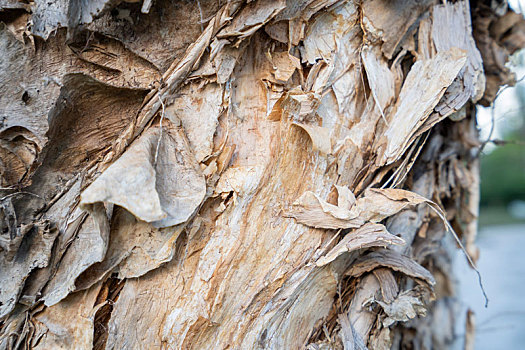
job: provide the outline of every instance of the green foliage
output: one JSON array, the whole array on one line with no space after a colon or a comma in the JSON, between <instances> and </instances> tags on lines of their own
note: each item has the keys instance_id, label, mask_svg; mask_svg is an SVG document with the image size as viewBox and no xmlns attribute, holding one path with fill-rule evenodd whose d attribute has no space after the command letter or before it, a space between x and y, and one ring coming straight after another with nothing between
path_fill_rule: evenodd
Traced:
<instances>
[{"instance_id":1,"label":"green foliage","mask_svg":"<svg viewBox=\"0 0 525 350\"><path fill-rule=\"evenodd\" d=\"M509 121L509 120L502 119L503 138L509 143L498 147L490 153L482 156L481 163L481 206L497 206L506 205L510 202L517 199L525 200L525 147L523 143L525 140L525 87L522 85L518 85L516 90L517 94L517 113L506 117L514 119Z\"/></svg>"},{"instance_id":2,"label":"green foliage","mask_svg":"<svg viewBox=\"0 0 525 350\"><path fill-rule=\"evenodd\" d=\"M482 157L481 164L481 205L490 206L506 205L513 200L518 199L525 200L525 147L517 144L509 144L499 147L489 154Z\"/></svg>"}]
</instances>

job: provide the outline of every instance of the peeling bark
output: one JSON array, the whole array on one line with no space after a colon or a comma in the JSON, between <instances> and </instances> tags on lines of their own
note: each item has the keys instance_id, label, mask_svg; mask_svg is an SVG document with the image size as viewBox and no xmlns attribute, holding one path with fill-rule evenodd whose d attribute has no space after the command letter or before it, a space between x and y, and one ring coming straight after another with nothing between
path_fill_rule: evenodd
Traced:
<instances>
[{"instance_id":1,"label":"peeling bark","mask_svg":"<svg viewBox=\"0 0 525 350\"><path fill-rule=\"evenodd\" d=\"M479 144L475 121L475 103L491 104L499 87L514 78L504 65L510 54L525 45L525 21L509 10L487 6L483 2L393 1L284 0L232 1L58 1L0 2L0 49L4 57L0 64L0 229L0 348L129 349L139 348L332 349L449 348L456 318L454 281L450 258L457 247L451 236L457 234L474 260L479 255L474 244L479 194ZM475 318L469 314L466 344L472 346ZM435 326L447 322L449 328Z\"/></svg>"}]
</instances>

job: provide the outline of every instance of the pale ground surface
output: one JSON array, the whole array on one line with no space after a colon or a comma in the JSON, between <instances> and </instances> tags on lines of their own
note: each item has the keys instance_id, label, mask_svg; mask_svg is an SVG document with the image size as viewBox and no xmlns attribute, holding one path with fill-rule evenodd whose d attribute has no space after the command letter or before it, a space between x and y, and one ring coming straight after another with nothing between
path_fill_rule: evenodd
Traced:
<instances>
[{"instance_id":1,"label":"pale ground surface","mask_svg":"<svg viewBox=\"0 0 525 350\"><path fill-rule=\"evenodd\" d=\"M476 350L487 350L502 349L514 350L525 349L525 225L508 225L506 226L489 226L480 230L477 242L481 252L478 267L483 277L484 285L490 300L488 308L484 308L484 300L477 282L477 277L467 265L464 258L458 254L456 261L458 275L460 279L459 288L460 297L464 304L464 311L468 306L476 313ZM457 335L462 338L460 329ZM462 341L459 342L458 347L462 347Z\"/></svg>"}]
</instances>

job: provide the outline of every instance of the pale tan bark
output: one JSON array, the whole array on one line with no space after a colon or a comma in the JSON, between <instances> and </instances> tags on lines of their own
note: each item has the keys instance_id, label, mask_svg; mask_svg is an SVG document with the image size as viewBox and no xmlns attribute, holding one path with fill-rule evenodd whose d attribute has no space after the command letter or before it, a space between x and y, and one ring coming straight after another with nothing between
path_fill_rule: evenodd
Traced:
<instances>
[{"instance_id":1,"label":"pale tan bark","mask_svg":"<svg viewBox=\"0 0 525 350\"><path fill-rule=\"evenodd\" d=\"M0 42L5 59L0 64L2 116L0 151L2 187L0 253L0 343L2 348L127 349L153 348L236 349L330 349L447 348L453 340L455 293L450 259L459 238L474 257L478 194L479 148L473 105L494 99L494 89L511 80L508 70L498 65L525 43L524 22L478 3L399 0L341 1L334 0L182 1L79 1L57 0L22 5L14 1L0 1L0 8L7 24L0 27ZM467 343L471 344L474 324L470 322ZM450 327L434 327L445 320Z\"/></svg>"}]
</instances>

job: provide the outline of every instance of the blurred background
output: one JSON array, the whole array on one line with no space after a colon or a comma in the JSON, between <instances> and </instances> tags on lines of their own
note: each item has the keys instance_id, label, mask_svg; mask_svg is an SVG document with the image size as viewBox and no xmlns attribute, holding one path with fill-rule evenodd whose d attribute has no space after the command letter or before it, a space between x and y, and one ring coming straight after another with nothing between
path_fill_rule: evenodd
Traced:
<instances>
[{"instance_id":1,"label":"blurred background","mask_svg":"<svg viewBox=\"0 0 525 350\"><path fill-rule=\"evenodd\" d=\"M492 108L478 107L477 116L480 129L480 137L482 141L491 140L485 146L481 155L481 182L480 227L503 224L525 223L525 79L525 52L523 51L512 57L511 66L519 81L515 86L502 89Z\"/></svg>"},{"instance_id":2,"label":"blurred background","mask_svg":"<svg viewBox=\"0 0 525 350\"><path fill-rule=\"evenodd\" d=\"M477 244L481 252L478 265L490 301L487 308L479 286L477 276L468 266L463 255L459 251L455 261L459 278L459 293L463 302L461 314L464 322L467 309L474 311L476 328L475 349L479 350L508 349L525 349L525 261L525 51L521 51L512 57L509 67L515 72L518 83L513 87L502 88L493 106L488 108L478 107L477 115L481 141L491 140L495 142L487 142L481 155L481 196L479 226ZM515 0L508 2L515 12L523 13L525 6L525 0ZM464 323L460 321L463 325L456 332L459 341L458 348L463 348Z\"/></svg>"}]
</instances>

